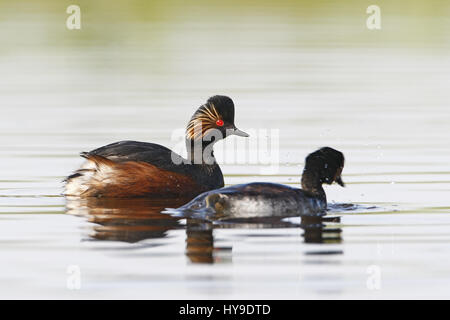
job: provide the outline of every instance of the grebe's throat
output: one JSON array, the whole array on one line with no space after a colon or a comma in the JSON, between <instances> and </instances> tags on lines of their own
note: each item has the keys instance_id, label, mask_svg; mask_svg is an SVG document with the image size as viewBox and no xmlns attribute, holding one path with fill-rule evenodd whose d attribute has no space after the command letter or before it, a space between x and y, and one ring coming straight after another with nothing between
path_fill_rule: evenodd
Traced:
<instances>
[{"instance_id":1,"label":"grebe's throat","mask_svg":"<svg viewBox=\"0 0 450 320\"><path fill-rule=\"evenodd\" d=\"M314 170L308 170L308 166L307 168L306 166L303 172L301 181L302 189L307 192L322 199L326 201L326 195L324 190L322 186L322 182L318 172Z\"/></svg>"},{"instance_id":2,"label":"grebe's throat","mask_svg":"<svg viewBox=\"0 0 450 320\"><path fill-rule=\"evenodd\" d=\"M190 164L207 164L212 165L216 163L216 160L214 156L213 147L216 141L215 140L211 141L204 141L201 139L190 140L192 139L186 139L187 156L187 160L188 160Z\"/></svg>"}]
</instances>

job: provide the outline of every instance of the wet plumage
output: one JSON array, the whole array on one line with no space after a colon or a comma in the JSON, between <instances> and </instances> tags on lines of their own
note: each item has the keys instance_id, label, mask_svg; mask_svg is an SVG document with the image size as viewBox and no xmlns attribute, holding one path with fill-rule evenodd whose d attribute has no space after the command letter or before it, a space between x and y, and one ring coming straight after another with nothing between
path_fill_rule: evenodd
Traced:
<instances>
[{"instance_id":1,"label":"wet plumage","mask_svg":"<svg viewBox=\"0 0 450 320\"><path fill-rule=\"evenodd\" d=\"M322 187L323 183L329 184L336 182L343 186L341 175L344 164L344 157L342 153L329 147L324 147L311 154L306 158L304 170L302 176L302 189L274 183L253 183L236 185L203 193L182 207L178 208L178 211L184 211L192 216L215 219L230 218L244 218L278 216L319 215L324 215L327 207L327 201L325 193Z\"/></svg>"}]
</instances>

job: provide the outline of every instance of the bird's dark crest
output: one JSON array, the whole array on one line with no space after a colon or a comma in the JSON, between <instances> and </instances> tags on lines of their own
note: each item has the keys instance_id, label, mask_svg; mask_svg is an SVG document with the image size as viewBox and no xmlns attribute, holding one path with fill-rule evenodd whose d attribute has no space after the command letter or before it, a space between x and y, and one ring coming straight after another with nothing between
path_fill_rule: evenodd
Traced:
<instances>
[{"instance_id":1,"label":"bird's dark crest","mask_svg":"<svg viewBox=\"0 0 450 320\"><path fill-rule=\"evenodd\" d=\"M205 104L198 108L188 123L186 131L186 138L189 140L195 140L203 138L208 130L213 129L217 129L222 130L216 124L218 120L222 120L224 124L234 125L234 104L230 97L217 95L216 96L210 97Z\"/></svg>"},{"instance_id":2,"label":"bird's dark crest","mask_svg":"<svg viewBox=\"0 0 450 320\"><path fill-rule=\"evenodd\" d=\"M313 171L318 173L322 183L330 184L334 182L337 176L337 174L341 172L345 161L343 153L339 151L329 147L324 147L306 156L305 167L304 171Z\"/></svg>"}]
</instances>

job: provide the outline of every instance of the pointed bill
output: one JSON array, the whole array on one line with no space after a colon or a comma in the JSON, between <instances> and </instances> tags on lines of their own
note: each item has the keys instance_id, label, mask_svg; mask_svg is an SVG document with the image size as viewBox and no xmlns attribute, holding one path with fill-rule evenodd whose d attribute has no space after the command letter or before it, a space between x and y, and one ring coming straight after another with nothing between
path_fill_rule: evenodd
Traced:
<instances>
[{"instance_id":1,"label":"pointed bill","mask_svg":"<svg viewBox=\"0 0 450 320\"><path fill-rule=\"evenodd\" d=\"M246 133L242 131L237 128L232 128L234 129L230 130L230 134L244 137L249 137L249 134Z\"/></svg>"}]
</instances>

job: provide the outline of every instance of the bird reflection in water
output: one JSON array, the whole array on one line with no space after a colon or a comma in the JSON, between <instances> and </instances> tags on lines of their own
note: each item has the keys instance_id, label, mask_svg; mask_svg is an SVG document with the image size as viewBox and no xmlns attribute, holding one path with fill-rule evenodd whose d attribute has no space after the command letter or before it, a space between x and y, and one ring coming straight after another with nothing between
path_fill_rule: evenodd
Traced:
<instances>
[{"instance_id":1,"label":"bird reflection in water","mask_svg":"<svg viewBox=\"0 0 450 320\"><path fill-rule=\"evenodd\" d=\"M74 215L84 217L90 222L94 224L89 235L90 239L116 241L134 243L148 239L165 238L170 230L181 229L186 229L186 255L191 263L202 263L206 264L221 263L230 263L232 259L232 247L217 246L214 242L214 229L259 229L282 228L300 228L304 231L302 235L305 243L325 244L330 243L336 244L342 242L342 230L332 225L339 225L340 217L301 217L300 224L279 217L259 219L241 219L210 221L185 217L181 214L171 215L162 212L165 208L179 206L188 201L184 199L145 199L67 198L66 213ZM305 254L342 254L342 251L327 251L321 250ZM180 222L185 219L186 225Z\"/></svg>"},{"instance_id":2,"label":"bird reflection in water","mask_svg":"<svg viewBox=\"0 0 450 320\"><path fill-rule=\"evenodd\" d=\"M95 224L89 236L91 239L102 240L119 241L131 243L135 243L147 239L163 238L167 236L167 232L174 229L181 229L184 227L179 223L180 218L161 213L168 205L181 204L185 203L187 199L141 199L95 198L91 197L82 199L78 198L67 198L66 207L66 213L84 217L90 222Z\"/></svg>"},{"instance_id":3,"label":"bird reflection in water","mask_svg":"<svg viewBox=\"0 0 450 320\"><path fill-rule=\"evenodd\" d=\"M342 242L342 229L337 227L333 227L334 224L339 224L341 220L339 216L325 217L311 217L305 216L301 218L300 228L304 229L304 233L303 235L305 243L316 243L337 244Z\"/></svg>"},{"instance_id":4,"label":"bird reflection in water","mask_svg":"<svg viewBox=\"0 0 450 320\"><path fill-rule=\"evenodd\" d=\"M214 222L196 219L187 219L186 230L186 254L192 263L217 263L230 262L232 257L232 247L219 247L215 246L213 233L214 229L224 229L228 228L235 229L259 229L282 228L300 228L304 231L302 235L305 244L338 244L342 242L342 229L332 226L340 223L340 217L301 217L300 224L291 223L279 218L270 219L245 219L223 220ZM323 250L316 251L307 251L306 255L319 254L342 254L343 250Z\"/></svg>"},{"instance_id":5,"label":"bird reflection in water","mask_svg":"<svg viewBox=\"0 0 450 320\"><path fill-rule=\"evenodd\" d=\"M217 257L215 252L222 249L214 246L214 241L213 232L214 226L212 222L188 218L186 221L186 255L192 263L207 263L211 264L220 262L224 260ZM231 253L231 248L222 248L224 252L228 252ZM230 261L232 259L226 259L226 261Z\"/></svg>"}]
</instances>

